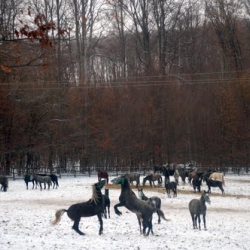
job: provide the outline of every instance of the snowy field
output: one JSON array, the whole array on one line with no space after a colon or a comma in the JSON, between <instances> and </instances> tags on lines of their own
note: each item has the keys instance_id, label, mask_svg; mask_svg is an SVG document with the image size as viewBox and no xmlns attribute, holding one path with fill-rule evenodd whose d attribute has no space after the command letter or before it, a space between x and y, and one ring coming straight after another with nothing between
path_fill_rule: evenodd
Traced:
<instances>
[{"instance_id":1,"label":"snowy field","mask_svg":"<svg viewBox=\"0 0 250 250\"><path fill-rule=\"evenodd\" d=\"M92 189L91 185L97 181L97 177L62 177L59 181L60 188L48 190L31 189L32 185L30 182L28 191L23 180L9 181L9 188L7 192L0 192L0 250L6 250L22 249L27 250L36 249L55 250L88 249L92 250L111 249L141 249L145 250L174 249L182 250L187 249L217 249L224 250L250 249L250 233L249 229L250 223L250 175L239 176L235 175L225 175L225 195L221 195L221 191L217 188L212 188L211 204L207 206L207 232L203 228L203 222L201 231L193 229L188 207L189 201L194 198L199 198L200 194L193 193L191 185L179 183L177 198L168 198L163 188L143 189L147 197L158 195L162 200L162 208L168 221L163 221L158 225L156 213L154 214L153 223L154 235L144 236L139 234L139 228L136 216L125 208L119 209L124 213L120 217L115 214L113 206L118 203L120 188L113 188L110 184L111 219L104 219L104 234L99 237L99 223L97 217L82 218L79 227L86 235L81 236L71 229L73 222L64 214L60 223L55 226L51 226L51 222L57 209L63 208L67 209L70 205L90 199L92 195ZM208 189L204 183L201 190ZM137 189L133 187L134 192L138 194Z\"/></svg>"}]
</instances>

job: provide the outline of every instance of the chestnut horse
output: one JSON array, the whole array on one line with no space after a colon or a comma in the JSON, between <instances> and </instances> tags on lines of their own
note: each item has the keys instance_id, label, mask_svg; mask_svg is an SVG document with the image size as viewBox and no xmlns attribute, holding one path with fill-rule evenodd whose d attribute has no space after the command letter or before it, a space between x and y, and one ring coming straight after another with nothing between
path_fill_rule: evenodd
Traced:
<instances>
[{"instance_id":1,"label":"chestnut horse","mask_svg":"<svg viewBox=\"0 0 250 250\"><path fill-rule=\"evenodd\" d=\"M105 171L98 170L97 172L98 174L98 181L102 180L100 179L105 179L106 180L106 184L108 184L109 180L109 176L107 172Z\"/></svg>"}]
</instances>

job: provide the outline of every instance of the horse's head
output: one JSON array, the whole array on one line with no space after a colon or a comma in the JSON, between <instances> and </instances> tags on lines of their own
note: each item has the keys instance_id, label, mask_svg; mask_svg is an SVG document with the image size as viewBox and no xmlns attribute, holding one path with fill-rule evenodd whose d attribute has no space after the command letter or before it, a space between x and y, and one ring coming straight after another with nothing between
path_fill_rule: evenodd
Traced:
<instances>
[{"instance_id":1,"label":"horse's head","mask_svg":"<svg viewBox=\"0 0 250 250\"><path fill-rule=\"evenodd\" d=\"M209 193L204 190L204 193L202 195L203 200L209 204L211 203L209 195Z\"/></svg>"},{"instance_id":2,"label":"horse's head","mask_svg":"<svg viewBox=\"0 0 250 250\"><path fill-rule=\"evenodd\" d=\"M101 190L105 184L107 182L104 180L100 180L99 182L95 184L95 188L96 187Z\"/></svg>"}]
</instances>

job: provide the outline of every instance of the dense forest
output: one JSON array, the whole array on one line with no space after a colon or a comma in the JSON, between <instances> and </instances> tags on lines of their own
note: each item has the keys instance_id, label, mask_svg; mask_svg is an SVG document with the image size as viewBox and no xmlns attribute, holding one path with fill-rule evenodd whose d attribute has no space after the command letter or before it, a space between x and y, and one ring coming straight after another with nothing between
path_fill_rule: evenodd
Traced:
<instances>
[{"instance_id":1,"label":"dense forest","mask_svg":"<svg viewBox=\"0 0 250 250\"><path fill-rule=\"evenodd\" d=\"M59 166L66 169L67 164L79 163L83 170L91 166L103 167L110 166L150 166L167 163L181 163L195 161L200 165L233 166L250 166L250 4L250 0L71 0L1 0L0 9L0 171L8 174L13 167L23 169Z\"/></svg>"}]
</instances>

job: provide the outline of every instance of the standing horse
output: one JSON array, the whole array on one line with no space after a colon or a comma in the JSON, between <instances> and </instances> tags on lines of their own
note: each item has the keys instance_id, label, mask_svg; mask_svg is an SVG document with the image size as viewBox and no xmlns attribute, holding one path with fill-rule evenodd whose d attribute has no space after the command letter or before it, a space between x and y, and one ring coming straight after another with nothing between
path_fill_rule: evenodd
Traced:
<instances>
[{"instance_id":1,"label":"standing horse","mask_svg":"<svg viewBox=\"0 0 250 250\"><path fill-rule=\"evenodd\" d=\"M170 180L170 176L173 176L175 172L175 169L174 168L170 168L170 166L166 167L164 167L163 172L162 172L165 177L165 181L168 180Z\"/></svg>"},{"instance_id":2,"label":"standing horse","mask_svg":"<svg viewBox=\"0 0 250 250\"><path fill-rule=\"evenodd\" d=\"M208 188L208 192L211 193L211 187L219 187L223 195L225 193L223 187L222 182L218 180L208 179L206 179L206 181Z\"/></svg>"},{"instance_id":3,"label":"standing horse","mask_svg":"<svg viewBox=\"0 0 250 250\"><path fill-rule=\"evenodd\" d=\"M177 183L173 181L171 183L167 178L165 181L165 187L169 198L171 198L170 191L171 189L173 192L173 197L177 197Z\"/></svg>"},{"instance_id":4,"label":"standing horse","mask_svg":"<svg viewBox=\"0 0 250 250\"><path fill-rule=\"evenodd\" d=\"M200 194L201 191L202 177L201 178L195 179L192 180L192 183L193 187L195 193L196 191L197 190Z\"/></svg>"},{"instance_id":5,"label":"standing horse","mask_svg":"<svg viewBox=\"0 0 250 250\"><path fill-rule=\"evenodd\" d=\"M192 199L189 203L189 209L191 216L193 225L193 229L198 229L197 224L197 219L198 217L199 226L199 230L201 230L200 223L200 215L203 215L203 220L205 231L206 229L206 204L204 203L208 202L210 205L210 198L207 192L205 191L203 192L200 198L201 199Z\"/></svg>"},{"instance_id":6,"label":"standing horse","mask_svg":"<svg viewBox=\"0 0 250 250\"><path fill-rule=\"evenodd\" d=\"M36 183L37 184L35 179L32 179L31 181L30 176L29 174L25 174L24 177L24 182L25 180L27 191L28 189L28 183L31 182L32 182L33 186L32 189L34 189L34 183Z\"/></svg>"},{"instance_id":7,"label":"standing horse","mask_svg":"<svg viewBox=\"0 0 250 250\"><path fill-rule=\"evenodd\" d=\"M155 183L153 182L158 181L158 185L162 184L162 178L160 174L151 174L149 175L144 178L143 179L143 186L145 185L146 181L149 181L151 188L152 186L152 181L155 188Z\"/></svg>"},{"instance_id":8,"label":"standing horse","mask_svg":"<svg viewBox=\"0 0 250 250\"><path fill-rule=\"evenodd\" d=\"M161 199L159 197L155 196L153 196L149 198L144 194L143 189L144 188L138 188L138 195L139 199L145 201L150 205L156 208L161 209ZM158 217L158 223L159 225L161 221L160 216L160 215L157 211Z\"/></svg>"},{"instance_id":9,"label":"standing horse","mask_svg":"<svg viewBox=\"0 0 250 250\"><path fill-rule=\"evenodd\" d=\"M209 179L217 180L222 182L223 186L225 186L224 174L222 173L217 172L213 172L209 177Z\"/></svg>"},{"instance_id":10,"label":"standing horse","mask_svg":"<svg viewBox=\"0 0 250 250\"><path fill-rule=\"evenodd\" d=\"M99 231L99 235L101 235L103 231L103 222L102 218L103 208L103 196L101 192L101 190L105 184L105 180L101 180L93 185L93 189L92 198L86 202L79 203L71 205L67 210L65 209L60 209L56 211L55 215L55 219L52 223L52 225L55 225L59 223L61 219L61 217L66 211L69 218L74 221L74 223L72 229L74 229L78 234L83 235L85 234L83 232L79 230L79 223L81 219L81 217L90 217L96 215L97 215L100 225Z\"/></svg>"},{"instance_id":11,"label":"standing horse","mask_svg":"<svg viewBox=\"0 0 250 250\"><path fill-rule=\"evenodd\" d=\"M49 191L51 184L52 186L51 177L49 176L33 175L31 175L30 178L30 180L35 180L37 184L41 185L40 186L40 190L42 190L42 183L44 183L44 188L46 188L46 184L48 184L48 189Z\"/></svg>"},{"instance_id":12,"label":"standing horse","mask_svg":"<svg viewBox=\"0 0 250 250\"><path fill-rule=\"evenodd\" d=\"M97 172L98 174L98 181L102 180L100 179L105 179L107 184L108 184L109 180L109 176L107 172L105 171L98 170Z\"/></svg>"},{"instance_id":13,"label":"standing horse","mask_svg":"<svg viewBox=\"0 0 250 250\"><path fill-rule=\"evenodd\" d=\"M104 207L103 212L104 212L103 214L106 219L107 219L107 212L110 219L110 202L109 193L109 189L107 188L105 188L105 194L103 195L104 203L103 201Z\"/></svg>"},{"instance_id":14,"label":"standing horse","mask_svg":"<svg viewBox=\"0 0 250 250\"><path fill-rule=\"evenodd\" d=\"M128 173L124 175L126 176L126 177L130 183L131 184L133 184L134 180L136 182L136 186L137 188L140 184L140 174L138 173Z\"/></svg>"},{"instance_id":15,"label":"standing horse","mask_svg":"<svg viewBox=\"0 0 250 250\"><path fill-rule=\"evenodd\" d=\"M140 233L141 231L141 222L142 220L143 227L143 231L142 231L144 235L149 235L150 231L153 235L152 217L153 213L158 211L161 217L165 220L167 220L166 219L162 210L155 208L139 199L137 197L130 187L130 184L128 180L124 175L122 178L116 179L115 184L120 184L121 186L121 193L119 197L119 203L114 206L115 213L119 216L123 214L118 210L118 207L124 206L129 210L137 215L138 223L139 221ZM148 232L146 234L146 232L147 227L148 228Z\"/></svg>"},{"instance_id":16,"label":"standing horse","mask_svg":"<svg viewBox=\"0 0 250 250\"><path fill-rule=\"evenodd\" d=\"M8 178L4 176L0 176L0 177L1 191L2 189L5 193L6 192L9 186L8 183Z\"/></svg>"}]
</instances>

